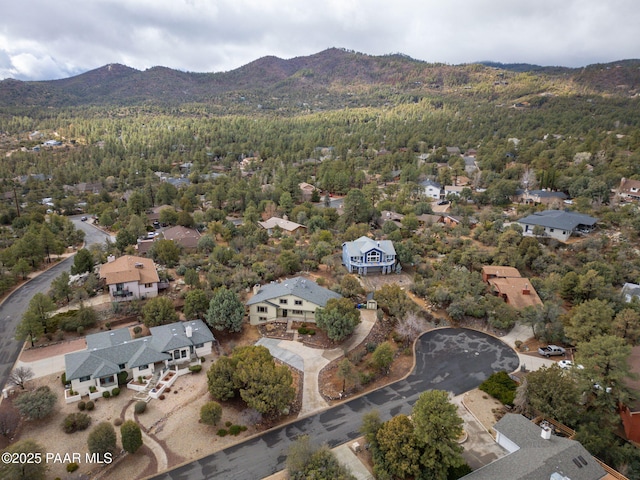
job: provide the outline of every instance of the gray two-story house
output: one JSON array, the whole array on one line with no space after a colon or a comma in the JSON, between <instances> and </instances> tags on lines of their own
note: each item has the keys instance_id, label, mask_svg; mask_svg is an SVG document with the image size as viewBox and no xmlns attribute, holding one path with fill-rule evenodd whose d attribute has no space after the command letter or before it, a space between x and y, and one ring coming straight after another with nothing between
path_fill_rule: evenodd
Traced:
<instances>
[{"instance_id":1,"label":"gray two-story house","mask_svg":"<svg viewBox=\"0 0 640 480\"><path fill-rule=\"evenodd\" d=\"M350 273L354 273L365 275L372 273L380 273L385 274L394 272L399 266L395 249L392 242L388 240L374 240L363 236L354 241L342 243L343 251L342 255L343 263Z\"/></svg>"}]
</instances>

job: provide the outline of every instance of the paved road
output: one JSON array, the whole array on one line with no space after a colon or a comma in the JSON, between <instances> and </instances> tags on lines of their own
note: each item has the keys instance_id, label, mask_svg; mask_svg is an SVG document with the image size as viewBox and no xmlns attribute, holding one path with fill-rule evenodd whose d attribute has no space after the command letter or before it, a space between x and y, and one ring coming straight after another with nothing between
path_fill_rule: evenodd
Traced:
<instances>
[{"instance_id":1,"label":"paved road","mask_svg":"<svg viewBox=\"0 0 640 480\"><path fill-rule=\"evenodd\" d=\"M300 435L308 434L316 444L326 443L331 447L347 442L360 436L358 431L363 414L377 409L384 421L401 413L408 414L420 394L425 390L436 389L449 391L456 395L475 388L492 373L503 370L510 372L518 367L519 361L515 352L496 338L471 330L448 328L426 332L417 343L416 366L410 377L322 412L270 431L260 436L162 474L154 478L158 480L246 479L251 480L263 478L284 468L288 446Z\"/></svg>"},{"instance_id":2,"label":"paved road","mask_svg":"<svg viewBox=\"0 0 640 480\"><path fill-rule=\"evenodd\" d=\"M46 293L50 288L51 282L64 271L69 271L73 263L73 256L62 261L50 269L42 273L12 293L0 306L0 386L4 388L9 375L22 349L23 342L19 342L14 339L16 328L33 295L39 292ZM85 230L85 244L102 243L106 241L106 234L95 227L79 220L80 216L71 217L77 229Z\"/></svg>"}]
</instances>

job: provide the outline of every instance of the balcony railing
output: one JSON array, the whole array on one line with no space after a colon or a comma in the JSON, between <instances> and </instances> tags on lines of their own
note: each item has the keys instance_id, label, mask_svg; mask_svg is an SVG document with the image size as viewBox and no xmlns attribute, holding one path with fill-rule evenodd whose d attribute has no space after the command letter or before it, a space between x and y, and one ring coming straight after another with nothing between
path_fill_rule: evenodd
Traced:
<instances>
[{"instance_id":1,"label":"balcony railing","mask_svg":"<svg viewBox=\"0 0 640 480\"><path fill-rule=\"evenodd\" d=\"M134 293L128 290L129 289L125 289L123 290L116 290L113 292L113 296L116 297L126 297L134 295L132 294Z\"/></svg>"}]
</instances>

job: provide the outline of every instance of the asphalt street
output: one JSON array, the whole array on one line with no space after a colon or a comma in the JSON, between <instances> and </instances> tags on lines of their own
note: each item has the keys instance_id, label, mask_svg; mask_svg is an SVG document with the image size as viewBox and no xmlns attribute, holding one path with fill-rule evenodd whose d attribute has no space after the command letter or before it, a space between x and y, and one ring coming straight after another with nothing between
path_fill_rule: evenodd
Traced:
<instances>
[{"instance_id":1,"label":"asphalt street","mask_svg":"<svg viewBox=\"0 0 640 480\"><path fill-rule=\"evenodd\" d=\"M73 263L73 257L69 257L31 280L13 292L0 306L0 386L4 388L9 375L21 351L23 343L15 340L15 332L24 312L28 307L30 301L34 294L41 292L46 293L50 288L52 281L64 271L69 271ZM107 236L97 228L84 222L80 221L80 216L70 217L77 228L85 231L85 245L105 242Z\"/></svg>"},{"instance_id":2,"label":"asphalt street","mask_svg":"<svg viewBox=\"0 0 640 480\"><path fill-rule=\"evenodd\" d=\"M326 443L331 447L350 441L360 436L359 430L364 414L376 409L384 421L400 413L409 414L414 403L422 392L432 389L445 390L457 395L475 388L491 374L503 370L512 372L519 366L519 360L515 351L495 337L471 330L446 328L427 332L419 340L416 346L416 365L412 373L405 379L322 412L269 431L260 436L156 476L156 480L244 479L253 480L263 478L285 468L286 453L291 443L300 435L309 435L316 444Z\"/></svg>"}]
</instances>

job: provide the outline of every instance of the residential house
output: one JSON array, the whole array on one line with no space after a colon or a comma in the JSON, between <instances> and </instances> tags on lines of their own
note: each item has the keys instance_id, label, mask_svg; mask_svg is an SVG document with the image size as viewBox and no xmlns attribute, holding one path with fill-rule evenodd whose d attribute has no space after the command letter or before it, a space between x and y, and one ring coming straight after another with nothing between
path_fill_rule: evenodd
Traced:
<instances>
[{"instance_id":1,"label":"residential house","mask_svg":"<svg viewBox=\"0 0 640 480\"><path fill-rule=\"evenodd\" d=\"M632 283L625 283L622 288L621 294L625 302L630 303L635 299L640 302L640 285Z\"/></svg>"},{"instance_id":2,"label":"residential house","mask_svg":"<svg viewBox=\"0 0 640 480\"><path fill-rule=\"evenodd\" d=\"M328 300L342 297L338 294L320 286L311 280L303 277L296 277L260 286L255 285L252 298L246 304L249 308L249 318L252 325L262 324L271 321L291 319L304 322L315 322L315 312L317 308L324 308Z\"/></svg>"},{"instance_id":3,"label":"residential house","mask_svg":"<svg viewBox=\"0 0 640 480\"><path fill-rule=\"evenodd\" d=\"M162 232L165 239L173 241L187 252L191 252L196 251L201 235L197 230L181 226L176 226L167 229Z\"/></svg>"},{"instance_id":4,"label":"residential house","mask_svg":"<svg viewBox=\"0 0 640 480\"><path fill-rule=\"evenodd\" d=\"M559 208L568 197L564 192L545 190L518 190L515 197L515 201L523 202L529 204L542 204L553 207Z\"/></svg>"},{"instance_id":5,"label":"residential house","mask_svg":"<svg viewBox=\"0 0 640 480\"><path fill-rule=\"evenodd\" d=\"M109 289L110 297L112 301L126 301L138 298L143 299L158 296L158 289L159 277L155 265L151 259L136 256L126 255L116 259L114 256L109 256L106 264L101 265L100 270L99 277L104 280Z\"/></svg>"},{"instance_id":6,"label":"residential house","mask_svg":"<svg viewBox=\"0 0 640 480\"><path fill-rule=\"evenodd\" d=\"M346 242L341 245L343 250L342 257L343 263L349 272L364 275L371 273L380 273L384 274L393 272L400 268L393 242L388 240L373 240L365 236L363 236L352 242Z\"/></svg>"},{"instance_id":7,"label":"residential house","mask_svg":"<svg viewBox=\"0 0 640 480\"><path fill-rule=\"evenodd\" d=\"M417 219L420 224L424 226L430 226L436 223L443 223L443 216L438 214L422 214L418 216L417 215ZM442 206L448 206L447 204Z\"/></svg>"},{"instance_id":8,"label":"residential house","mask_svg":"<svg viewBox=\"0 0 640 480\"><path fill-rule=\"evenodd\" d=\"M479 169L477 165L475 156L464 156L463 159L464 159L465 167L465 171L469 176L473 176Z\"/></svg>"},{"instance_id":9,"label":"residential house","mask_svg":"<svg viewBox=\"0 0 640 480\"><path fill-rule=\"evenodd\" d=\"M458 185L448 185L443 187L445 199L448 195L452 195L459 196L464 188L469 188L464 186Z\"/></svg>"},{"instance_id":10,"label":"residential house","mask_svg":"<svg viewBox=\"0 0 640 480\"><path fill-rule=\"evenodd\" d=\"M496 442L507 451L507 455L463 477L464 480L494 480L498 479L521 480L566 480L570 479L581 480L596 480L613 479L598 461L577 441L554 434L552 425L542 421L539 426L522 415L508 413L493 426L496 433Z\"/></svg>"},{"instance_id":11,"label":"residential house","mask_svg":"<svg viewBox=\"0 0 640 480\"><path fill-rule=\"evenodd\" d=\"M295 234L304 231L306 228L306 226L287 220L289 219L285 216L282 218L274 216L265 221L259 221L258 225L267 230L268 234L272 235L277 228L281 229L284 233L291 234Z\"/></svg>"},{"instance_id":12,"label":"residential house","mask_svg":"<svg viewBox=\"0 0 640 480\"><path fill-rule=\"evenodd\" d=\"M134 332L134 327L129 327L86 335L86 350L65 354L65 369L66 381L71 383L71 389L79 395L92 395L101 396L104 391L111 391L118 386L118 374L125 371L130 378L136 379L140 377L157 375L162 371L174 366L179 369L211 353L215 338L205 323L201 320L185 321L149 328L149 336L140 336Z\"/></svg>"},{"instance_id":13,"label":"residential house","mask_svg":"<svg viewBox=\"0 0 640 480\"><path fill-rule=\"evenodd\" d=\"M159 222L161 214L161 211L165 209L176 210L173 206L164 204L159 206L153 207L146 213L147 219L150 223Z\"/></svg>"},{"instance_id":14,"label":"residential house","mask_svg":"<svg viewBox=\"0 0 640 480\"><path fill-rule=\"evenodd\" d=\"M544 210L546 211L538 212L518 220L518 222L523 229L524 235L533 236L535 226L541 227L542 236L547 236L565 243L574 232L585 233L590 232L595 226L597 219L587 215L565 210Z\"/></svg>"},{"instance_id":15,"label":"residential house","mask_svg":"<svg viewBox=\"0 0 640 480\"><path fill-rule=\"evenodd\" d=\"M450 226L465 225L471 228L475 228L478 222L476 218L467 216L467 217L455 215L451 215L445 214L442 218L442 222L446 225Z\"/></svg>"},{"instance_id":16,"label":"residential house","mask_svg":"<svg viewBox=\"0 0 640 480\"><path fill-rule=\"evenodd\" d=\"M138 256L146 256L152 248L154 243L157 237L153 239L137 239L137 243L134 247L136 251Z\"/></svg>"},{"instance_id":17,"label":"residential house","mask_svg":"<svg viewBox=\"0 0 640 480\"><path fill-rule=\"evenodd\" d=\"M404 215L395 212L383 210L381 211L381 215L377 220L378 226L382 227L386 222L390 221L395 222L397 226L402 227L402 220L404 217Z\"/></svg>"},{"instance_id":18,"label":"residential house","mask_svg":"<svg viewBox=\"0 0 640 480\"><path fill-rule=\"evenodd\" d=\"M620 185L618 190L618 194L621 199L628 201L640 201L640 180L633 180L627 179L623 177L621 180Z\"/></svg>"},{"instance_id":19,"label":"residential house","mask_svg":"<svg viewBox=\"0 0 640 480\"><path fill-rule=\"evenodd\" d=\"M425 180L419 183L422 188L426 196L430 198L435 200L439 200L443 197L444 193L441 184L432 180Z\"/></svg>"},{"instance_id":20,"label":"residential house","mask_svg":"<svg viewBox=\"0 0 640 480\"><path fill-rule=\"evenodd\" d=\"M529 306L542 306L543 303L528 278L521 277L520 272L516 269L512 267L494 266L483 266L482 271L483 280L491 286L494 293L501 298L508 304L519 310Z\"/></svg>"}]
</instances>

